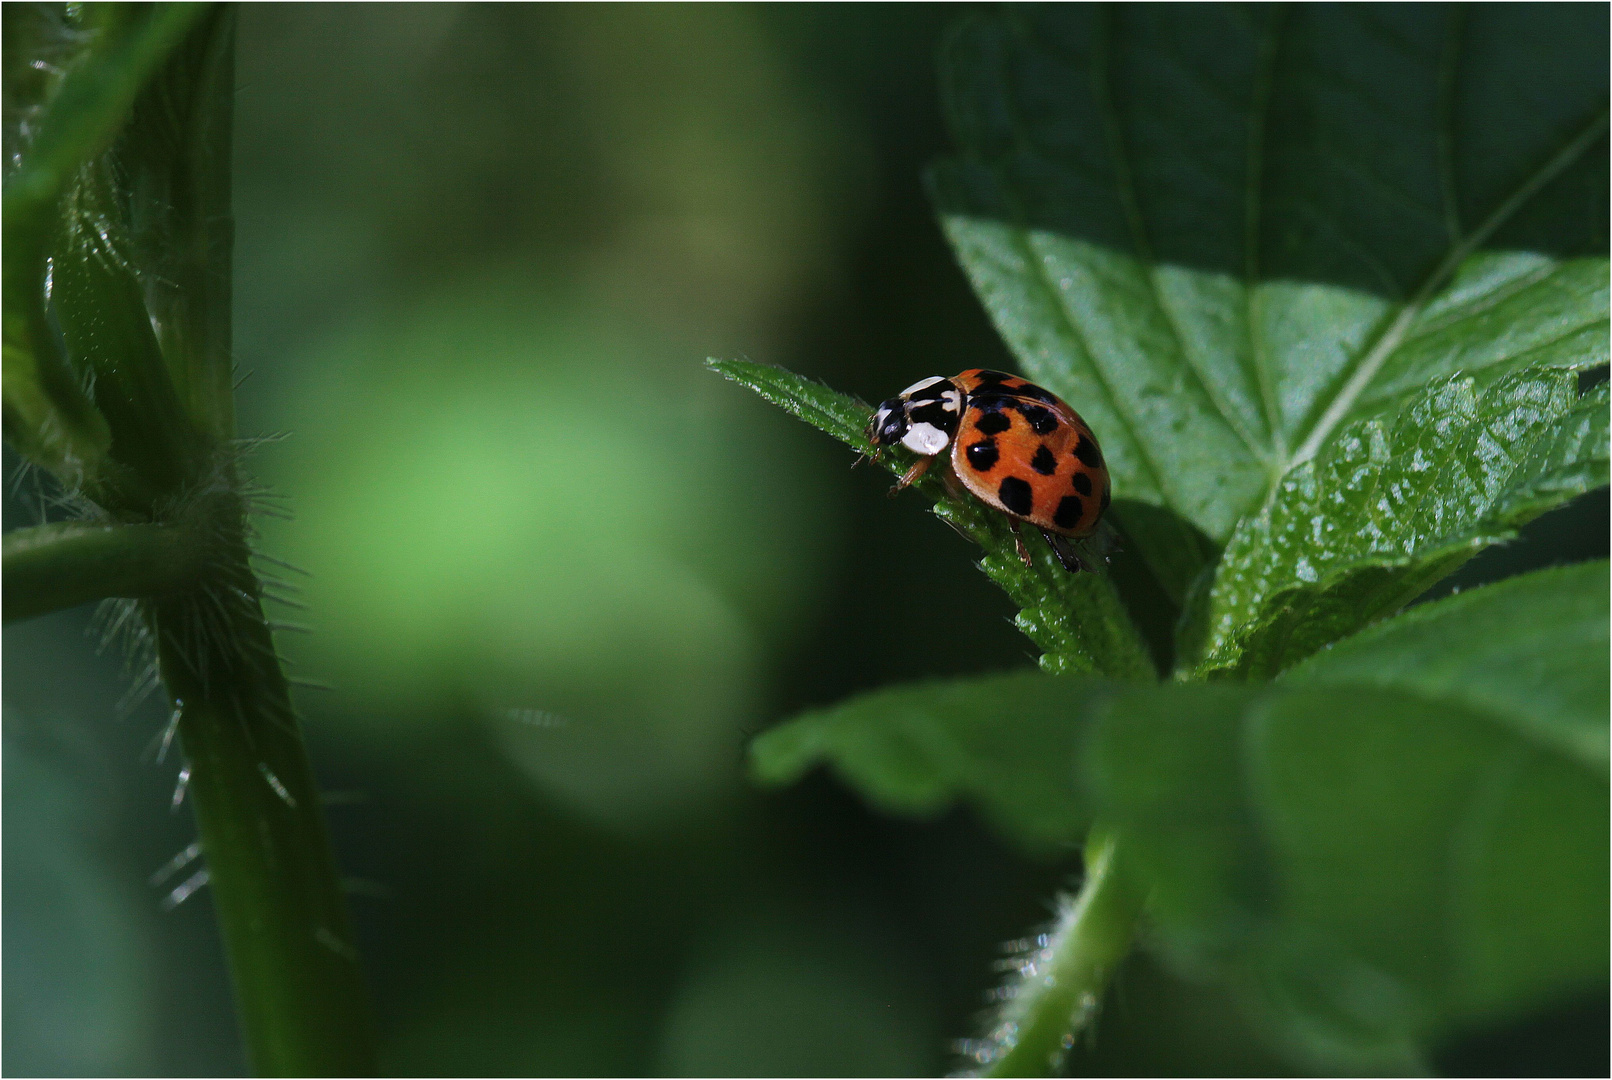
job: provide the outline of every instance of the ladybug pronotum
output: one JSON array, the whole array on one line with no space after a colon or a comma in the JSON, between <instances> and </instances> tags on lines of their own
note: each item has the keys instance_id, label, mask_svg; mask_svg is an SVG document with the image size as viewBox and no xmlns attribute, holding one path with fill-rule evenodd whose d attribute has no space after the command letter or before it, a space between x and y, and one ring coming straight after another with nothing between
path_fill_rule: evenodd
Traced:
<instances>
[{"instance_id":1,"label":"ladybug pronotum","mask_svg":"<svg viewBox=\"0 0 1612 1080\"><path fill-rule=\"evenodd\" d=\"M958 482L980 500L1007 516L1017 538L1020 521L1037 527L1068 571L1101 571L1101 556L1072 542L1094 537L1111 498L1110 480L1097 440L1080 415L1055 395L1019 377L986 369L971 369L951 378L928 377L881 404L867 426L866 437L881 449L900 444L920 457L891 491L896 493L916 480L949 450L943 465L949 485ZM1028 565L1030 557L1021 539L1017 550Z\"/></svg>"}]
</instances>

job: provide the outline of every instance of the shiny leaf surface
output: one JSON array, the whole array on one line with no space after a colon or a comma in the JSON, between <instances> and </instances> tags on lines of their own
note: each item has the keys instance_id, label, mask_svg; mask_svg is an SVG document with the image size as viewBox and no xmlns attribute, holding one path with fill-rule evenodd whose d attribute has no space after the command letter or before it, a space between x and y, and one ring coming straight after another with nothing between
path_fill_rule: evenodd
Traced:
<instances>
[{"instance_id":1,"label":"shiny leaf surface","mask_svg":"<svg viewBox=\"0 0 1612 1080\"><path fill-rule=\"evenodd\" d=\"M1471 376L1441 380L1416 397L1398 418L1356 421L1316 458L1292 470L1260 510L1238 524L1203 608L1193 613L1203 620L1207 636L1198 675L1270 676L1318 649L1397 609L1482 548L1515 535L1515 529L1553 506L1607 482L1607 384L1579 399L1572 372L1517 373L1482 387Z\"/></svg>"},{"instance_id":2,"label":"shiny leaf surface","mask_svg":"<svg viewBox=\"0 0 1612 1080\"><path fill-rule=\"evenodd\" d=\"M1586 8L1323 7L1095 7L1066 5L995 12L964 25L942 62L944 91L960 155L937 168L932 181L949 235L978 292L1027 373L1080 408L1104 442L1119 498L1149 504L1163 513L1119 515L1171 596L1181 600L1221 544L1282 485L1288 473L1337 441L1352 420L1398 411L1434 379L1545 366L1578 369L1606 362L1606 11Z\"/></svg>"}]
</instances>

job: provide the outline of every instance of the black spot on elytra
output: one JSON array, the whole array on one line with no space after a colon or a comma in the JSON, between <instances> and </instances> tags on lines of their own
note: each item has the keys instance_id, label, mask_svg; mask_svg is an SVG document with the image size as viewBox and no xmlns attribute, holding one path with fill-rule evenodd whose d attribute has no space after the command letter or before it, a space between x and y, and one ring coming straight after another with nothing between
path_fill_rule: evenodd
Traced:
<instances>
[{"instance_id":1,"label":"black spot on elytra","mask_svg":"<svg viewBox=\"0 0 1612 1080\"><path fill-rule=\"evenodd\" d=\"M1078 472L1073 475L1072 483L1075 490L1082 496L1091 496L1093 487L1089 477L1086 473Z\"/></svg>"},{"instance_id":2,"label":"black spot on elytra","mask_svg":"<svg viewBox=\"0 0 1612 1080\"><path fill-rule=\"evenodd\" d=\"M1011 390L1014 395L1051 404L1057 401L1056 397L1047 391L1031 383L1026 383Z\"/></svg>"},{"instance_id":3,"label":"black spot on elytra","mask_svg":"<svg viewBox=\"0 0 1612 1080\"><path fill-rule=\"evenodd\" d=\"M1111 500L1111 493L1109 488L1105 487L1100 500L1100 510L1105 512L1108 508Z\"/></svg>"},{"instance_id":4,"label":"black spot on elytra","mask_svg":"<svg viewBox=\"0 0 1612 1080\"><path fill-rule=\"evenodd\" d=\"M978 370L977 376L982 385L989 383L1002 383L1014 377L998 371L987 369Z\"/></svg>"},{"instance_id":5,"label":"black spot on elytra","mask_svg":"<svg viewBox=\"0 0 1612 1080\"><path fill-rule=\"evenodd\" d=\"M1039 435L1049 434L1057 428L1059 423L1058 418L1050 411L1040 406L1031 404L1019 404L1018 409L1025 418L1034 432Z\"/></svg>"},{"instance_id":6,"label":"black spot on elytra","mask_svg":"<svg viewBox=\"0 0 1612 1080\"><path fill-rule=\"evenodd\" d=\"M984 435L991 436L1007 431L1011 426L1011 419L999 412L984 412L975 421L975 429Z\"/></svg>"},{"instance_id":7,"label":"black spot on elytra","mask_svg":"<svg viewBox=\"0 0 1612 1080\"><path fill-rule=\"evenodd\" d=\"M1001 481L998 490L999 497L1004 507L1012 513L1022 516L1029 516L1033 507L1033 492L1029 482L1019 477L1009 476Z\"/></svg>"},{"instance_id":8,"label":"black spot on elytra","mask_svg":"<svg viewBox=\"0 0 1612 1080\"><path fill-rule=\"evenodd\" d=\"M1095 439L1083 433L1074 450L1076 457L1089 468L1098 468L1102 466L1103 460Z\"/></svg>"},{"instance_id":9,"label":"black spot on elytra","mask_svg":"<svg viewBox=\"0 0 1612 1080\"><path fill-rule=\"evenodd\" d=\"M1056 471L1057 465L1056 459L1048 447L1042 443L1031 458L1030 465L1037 472L1043 475L1051 475Z\"/></svg>"},{"instance_id":10,"label":"black spot on elytra","mask_svg":"<svg viewBox=\"0 0 1612 1080\"><path fill-rule=\"evenodd\" d=\"M995 466L999 457L999 452L994 442L988 439L969 446L964 453L971 467L981 472L988 472Z\"/></svg>"},{"instance_id":11,"label":"black spot on elytra","mask_svg":"<svg viewBox=\"0 0 1612 1080\"><path fill-rule=\"evenodd\" d=\"M1062 528L1074 528L1082 518L1084 511L1082 500L1076 496L1067 496L1061 499L1053 516L1054 523Z\"/></svg>"}]
</instances>

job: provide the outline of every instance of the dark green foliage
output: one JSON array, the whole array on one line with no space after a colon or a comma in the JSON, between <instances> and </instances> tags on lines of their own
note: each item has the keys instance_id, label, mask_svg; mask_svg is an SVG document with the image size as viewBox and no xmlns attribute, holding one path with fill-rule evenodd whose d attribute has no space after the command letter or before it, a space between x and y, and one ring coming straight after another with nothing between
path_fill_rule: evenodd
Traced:
<instances>
[{"instance_id":1,"label":"dark green foliage","mask_svg":"<svg viewBox=\"0 0 1612 1080\"><path fill-rule=\"evenodd\" d=\"M1197 566L1181 560L1189 527L1225 544L1242 517L1256 512L1291 470L1335 440L1349 419L1400 411L1431 380L1456 373L1547 366L1577 369L1606 362L1606 280L1605 255L1605 59L1583 43L1605 36L1605 11L1557 7L1547 16L1517 8L1349 8L1205 8L1036 8L969 22L952 42L942 79L962 155L935 170L936 197L961 261L1026 372L1077 405L1105 443L1118 497L1166 511L1144 520L1117 510L1171 595L1185 594Z\"/></svg>"},{"instance_id":2,"label":"dark green foliage","mask_svg":"<svg viewBox=\"0 0 1612 1080\"><path fill-rule=\"evenodd\" d=\"M757 738L751 750L756 776L766 783L791 783L814 765L825 763L877 805L894 813L932 817L960 798L972 801L1007 835L1031 852L1045 855L1073 850L1082 839L1090 822L1070 769L1080 725L1072 720L1107 698L1113 686L1092 680L1024 673L960 680L939 680L884 689L800 717Z\"/></svg>"},{"instance_id":3,"label":"dark green foliage","mask_svg":"<svg viewBox=\"0 0 1612 1080\"><path fill-rule=\"evenodd\" d=\"M1153 890L1152 916L1162 946L1189 969L1220 971L1274 1019L1288 1048L1311 1066L1393 1071L1415 1067L1417 1047L1452 1029L1507 1011L1524 1013L1604 978L1607 853L1605 744L1607 567L1602 563L1535 574L1422 608L1303 666L1268 690L1176 686L1117 700L1096 725L1081 767L1097 813L1119 830Z\"/></svg>"},{"instance_id":4,"label":"dark green foliage","mask_svg":"<svg viewBox=\"0 0 1612 1080\"><path fill-rule=\"evenodd\" d=\"M1330 648L1289 671L1282 680L1286 685L1337 682L1385 687L1457 702L1571 757L1585 767L1605 772L1608 763L1607 690L1604 670L1597 673L1608 653L1607 565L1593 562L1517 577L1410 610Z\"/></svg>"},{"instance_id":5,"label":"dark green foliage","mask_svg":"<svg viewBox=\"0 0 1612 1080\"><path fill-rule=\"evenodd\" d=\"M1607 941L1607 572L1604 562L1538 573L1397 614L1431 585L1540 514L1607 483L1608 393L1580 375L1607 362L1606 10L1586 7L1067 7L996 11L963 24L943 59L943 84L960 155L934 169L932 187L957 255L1025 374L1068 398L1099 433L1115 480L1114 515L1178 615L1175 684L1150 687L1008 675L892 688L796 719L755 742L757 771L777 782L824 761L881 807L916 814L965 797L1017 842L1039 848L1097 822L1111 831L1146 902L1142 938L1189 978L1222 980L1297 1066L1326 1071L1417 1071L1427 1047L1473 1024L1526 1013L1604 982ZM987 567L1024 609L1018 623L1044 648L1093 618L1087 597L1013 588L999 573L1012 551L977 528ZM828 424L810 410L806 385L770 376L771 398L859 448L852 401ZM1104 640L1083 639L1078 667L1044 656L1046 671L1112 672ZM944 518L968 512L930 484Z\"/></svg>"},{"instance_id":6,"label":"dark green foliage","mask_svg":"<svg viewBox=\"0 0 1612 1080\"><path fill-rule=\"evenodd\" d=\"M1315 657L1266 686L1179 684L1145 688L1029 674L932 682L882 690L797 719L757 739L753 754L761 778L786 782L821 761L888 811L928 816L956 797L971 800L1005 833L1034 852L1072 841L1096 817L1118 832L1132 871L1147 883L1151 934L1172 962L1193 976L1227 978L1297 1060L1314 1068L1397 1071L1419 1067L1419 1047L1460 1026L1502 1012L1526 1012L1605 974L1607 566L1592 563L1530 575L1420 607Z\"/></svg>"}]
</instances>

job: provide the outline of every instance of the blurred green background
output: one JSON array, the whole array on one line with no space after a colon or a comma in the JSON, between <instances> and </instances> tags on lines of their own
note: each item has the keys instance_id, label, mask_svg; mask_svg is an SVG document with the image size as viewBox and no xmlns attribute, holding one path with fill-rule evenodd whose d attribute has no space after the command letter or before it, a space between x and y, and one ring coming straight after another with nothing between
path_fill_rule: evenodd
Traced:
<instances>
[{"instance_id":1,"label":"blurred green background","mask_svg":"<svg viewBox=\"0 0 1612 1080\"><path fill-rule=\"evenodd\" d=\"M377 1002L385 1071L406 1074L914 1075L947 1070L947 1040L974 1033L1001 942L1034 929L1076 864L1027 862L962 811L925 825L879 818L821 775L790 792L755 792L742 772L746 737L789 712L901 678L1032 666L1031 646L1006 622L1012 609L916 496L886 502L887 477L702 367L708 354L778 362L875 401L922 376L1011 363L950 257L922 190L921 167L949 148L934 92L933 55L955 6L250 5L241 9L236 126L236 325L242 433L291 435L255 451L248 468L286 497L296 520L261 519L265 551L301 566L310 635L281 635L295 674L333 686L299 693ZM122 657L95 651L88 608L8 629L5 640L4 1070L13 1074L211 1074L245 1069L206 890L169 912L149 876L195 838L188 811L169 810L177 763L148 753L166 718L153 700L120 717ZM1075 1072L1260 1074L1279 1071L1220 999L1133 961ZM1454 1072L1547 1072L1605 1055L1604 999L1450 1046L1441 1060ZM1467 583L1607 551L1605 492L1535 523L1524 540L1464 570ZM27 483L8 487L7 526L35 512Z\"/></svg>"}]
</instances>

